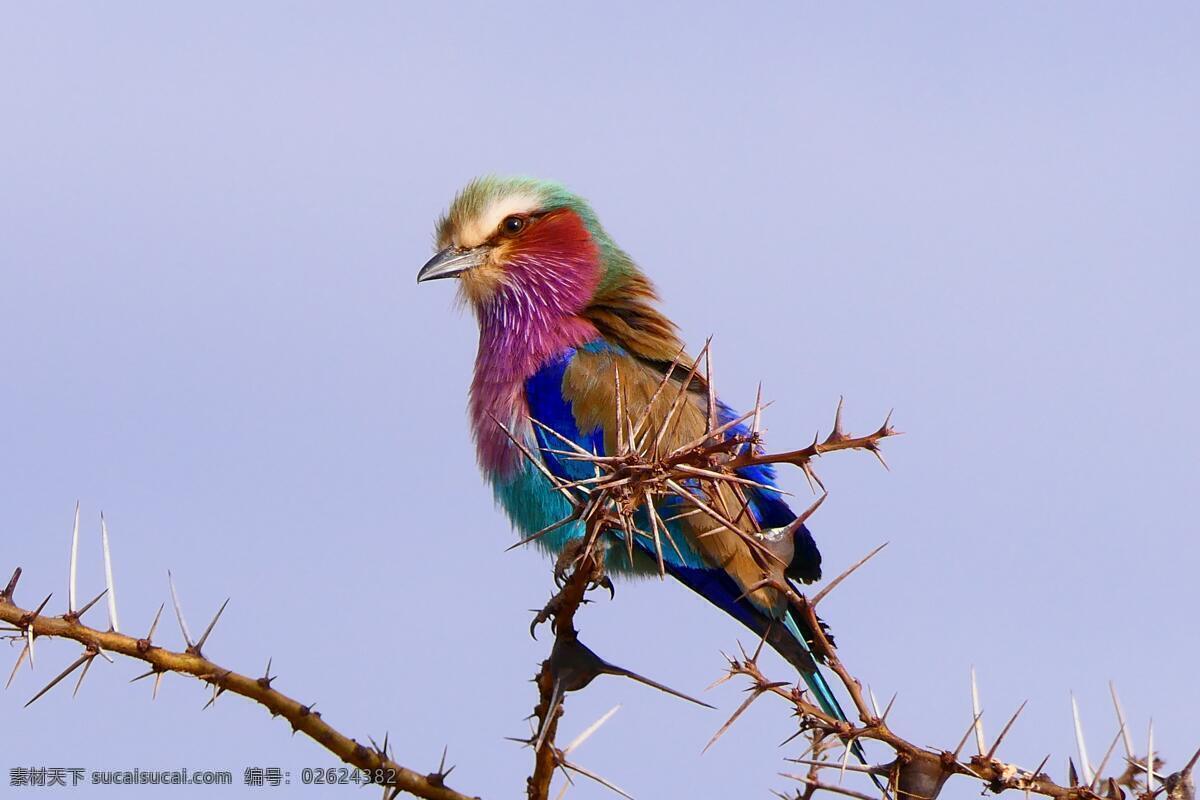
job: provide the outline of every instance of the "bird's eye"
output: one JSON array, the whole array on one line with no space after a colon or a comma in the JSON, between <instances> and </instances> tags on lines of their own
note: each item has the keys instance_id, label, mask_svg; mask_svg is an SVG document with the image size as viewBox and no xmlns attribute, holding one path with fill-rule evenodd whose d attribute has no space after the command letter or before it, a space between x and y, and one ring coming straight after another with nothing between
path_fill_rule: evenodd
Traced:
<instances>
[{"instance_id":1,"label":"bird's eye","mask_svg":"<svg viewBox=\"0 0 1200 800\"><path fill-rule=\"evenodd\" d=\"M520 216L513 215L505 218L501 224L501 231L506 234L511 236L520 233L526 225L526 220Z\"/></svg>"}]
</instances>

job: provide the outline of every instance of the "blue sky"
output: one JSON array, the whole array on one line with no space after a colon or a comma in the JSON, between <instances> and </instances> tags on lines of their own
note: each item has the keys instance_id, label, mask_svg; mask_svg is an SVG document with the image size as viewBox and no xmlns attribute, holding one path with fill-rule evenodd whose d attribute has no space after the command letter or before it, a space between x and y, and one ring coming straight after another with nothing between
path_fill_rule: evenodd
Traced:
<instances>
[{"instance_id":1,"label":"blue sky","mask_svg":"<svg viewBox=\"0 0 1200 800\"><path fill-rule=\"evenodd\" d=\"M20 600L30 606L52 589L62 612L72 506L84 507L83 595L102 587L97 515L108 517L124 627L147 627L174 571L193 629L232 596L207 651L229 666L255 673L273 656L281 690L314 702L336 726L361 739L389 732L402 764L431 770L448 743L456 787L494 797L518 795L532 759L503 736L521 735L535 694L527 682L548 647L527 637L528 612L549 594L549 566L533 552L503 553L513 537L478 476L463 414L476 333L445 285L414 286L437 217L461 183L484 171L556 177L591 199L606 227L654 279L693 349L712 333L724 397L744 407L764 381L769 442L798 447L827 425L842 394L850 429L874 427L891 407L904 436L887 449L891 472L855 454L829 459L820 470L832 494L811 525L833 572L885 540L891 546L824 604L846 662L884 698L898 691L893 726L916 742L952 746L969 721L968 666L979 669L989 736L1025 698L1031 702L1001 755L1062 774L1073 744L1068 691L1076 692L1094 752L1114 735L1106 681L1116 680L1140 742L1151 716L1167 764L1178 766L1196 749L1196 621L1197 354L1200 16L1191 4L659 4L446 5L267 3L10 5L0 12L0 420L1 569L26 568ZM170 676L153 704L134 664L97 664L77 700L58 690L24 711L22 703L74 656L65 644L43 643L37 675L21 674L1 700L3 765L218 769L329 766L331 758L246 701L227 697L205 712L202 686ZM619 702L622 710L576 755L638 797L762 795L785 787L787 708L762 701L703 757L699 750L742 697L732 683L707 694L713 713L607 678L567 703L568 738ZM743 630L676 586L652 581L619 586L616 600L587 607L580 619L585 640L608 658L694 693L710 683ZM221 798L285 791L230 787ZM967 798L978 790L961 781L943 796ZM607 796L581 783L567 797Z\"/></svg>"}]
</instances>

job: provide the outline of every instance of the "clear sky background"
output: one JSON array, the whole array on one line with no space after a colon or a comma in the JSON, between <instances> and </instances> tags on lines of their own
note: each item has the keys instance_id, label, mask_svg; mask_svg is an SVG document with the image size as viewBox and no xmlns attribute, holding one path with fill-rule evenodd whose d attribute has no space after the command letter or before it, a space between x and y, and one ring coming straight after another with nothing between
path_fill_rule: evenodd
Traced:
<instances>
[{"instance_id":1,"label":"clear sky background","mask_svg":"<svg viewBox=\"0 0 1200 800\"><path fill-rule=\"evenodd\" d=\"M898 690L893 726L917 743L952 746L969 723L968 666L978 667L989 738L1023 699L1031 702L1000 755L1063 775L1073 742L1068 691L1078 694L1094 760L1115 732L1106 681L1116 680L1142 750L1151 715L1161 752L1176 768L1199 746L1196 615L1200 283L1200 13L1193 4L622 4L262 3L4 4L0 27L0 569L26 568L18 599L28 607L53 589L52 612L64 611L71 512L78 498L85 513L81 594L100 590L99 511L109 519L123 628L144 633L174 571L193 631L233 597L206 651L225 665L256 674L272 656L282 691L316 703L328 721L361 740L389 731L400 763L431 771L448 743L455 787L493 797L520 796L532 757L502 737L523 735L536 694L528 681L549 647L528 637L529 610L549 596L549 565L533 552L502 552L514 538L478 476L463 414L477 331L444 284L415 286L436 216L469 177L492 171L559 178L591 200L609 230L652 276L693 349L712 333L723 395L744 408L764 381L770 442L783 449L806 444L844 394L850 430L873 428L891 407L904 436L889 445L890 474L865 455L841 454L820 465L832 495L812 525L833 574L884 540L892 545L824 604L846 661L885 700ZM136 663L96 664L77 700L60 688L26 711L20 706L78 651L43 641L36 675L23 671L0 701L0 767L59 767L232 769L255 765L292 770L291 789L77 789L79 796L357 796L297 787L300 768L334 764L325 752L245 700L225 696L210 710L200 684L169 675L155 703ZM705 695L720 711L692 707L613 678L568 700L564 742L616 703L622 710L575 755L638 797L767 797L796 747L776 747L794 728L783 704L761 701L705 756L699 750L743 696L734 682ZM680 587L653 581L626 586L580 615L584 639L607 658L696 693L715 678L743 630ZM979 789L962 780L945 797L973 798ZM175 621L163 619L161 641L179 645ZM568 797L608 796L583 782ZM0 647L6 677L19 648ZM784 476L804 502L804 480Z\"/></svg>"}]
</instances>

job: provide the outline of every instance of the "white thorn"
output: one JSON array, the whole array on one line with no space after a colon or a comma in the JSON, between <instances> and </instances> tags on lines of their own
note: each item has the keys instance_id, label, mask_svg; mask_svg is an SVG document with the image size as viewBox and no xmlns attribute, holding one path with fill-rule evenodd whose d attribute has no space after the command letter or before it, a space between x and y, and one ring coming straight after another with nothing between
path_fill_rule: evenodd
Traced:
<instances>
[{"instance_id":1,"label":"white thorn","mask_svg":"<svg viewBox=\"0 0 1200 800\"><path fill-rule=\"evenodd\" d=\"M582 732L565 747L562 752L564 756L568 754L581 745L614 715L619 710L620 706L619 704L612 708Z\"/></svg>"},{"instance_id":2,"label":"white thorn","mask_svg":"<svg viewBox=\"0 0 1200 800\"><path fill-rule=\"evenodd\" d=\"M1084 783L1089 786L1094 782L1094 772L1091 767L1087 752L1077 701L1072 692L1070 696L1071 701L1074 727L1078 753L1083 771Z\"/></svg>"},{"instance_id":3,"label":"white thorn","mask_svg":"<svg viewBox=\"0 0 1200 800\"><path fill-rule=\"evenodd\" d=\"M102 547L104 560L107 600L111 630L119 633L119 626L116 603L109 540L106 522L102 511L101 514Z\"/></svg>"},{"instance_id":4,"label":"white thorn","mask_svg":"<svg viewBox=\"0 0 1200 800\"><path fill-rule=\"evenodd\" d=\"M192 645L192 640L190 632L185 621L173 579L172 572L168 570L169 585L174 607L176 612L178 621L186 643L190 648Z\"/></svg>"},{"instance_id":5,"label":"white thorn","mask_svg":"<svg viewBox=\"0 0 1200 800\"><path fill-rule=\"evenodd\" d=\"M77 591L76 593L77 579L78 547L79 535L80 505L78 500L74 514L74 519L70 558L68 597L68 612L73 614L76 609Z\"/></svg>"},{"instance_id":6,"label":"white thorn","mask_svg":"<svg viewBox=\"0 0 1200 800\"><path fill-rule=\"evenodd\" d=\"M1154 769L1154 741L1153 722L1151 718L1149 723L1148 738L1148 753L1146 761L1147 782L1146 787L1147 792L1153 792L1154 788L1153 783L1155 778Z\"/></svg>"},{"instance_id":7,"label":"white thorn","mask_svg":"<svg viewBox=\"0 0 1200 800\"><path fill-rule=\"evenodd\" d=\"M1110 681L1109 686L1119 724L1126 755L1131 760L1135 758L1132 740L1114 682Z\"/></svg>"},{"instance_id":8,"label":"white thorn","mask_svg":"<svg viewBox=\"0 0 1200 800\"><path fill-rule=\"evenodd\" d=\"M970 671L972 703L972 710L975 721L974 726L974 731L979 755L984 755L987 751L981 717L979 697L975 668L971 666Z\"/></svg>"}]
</instances>

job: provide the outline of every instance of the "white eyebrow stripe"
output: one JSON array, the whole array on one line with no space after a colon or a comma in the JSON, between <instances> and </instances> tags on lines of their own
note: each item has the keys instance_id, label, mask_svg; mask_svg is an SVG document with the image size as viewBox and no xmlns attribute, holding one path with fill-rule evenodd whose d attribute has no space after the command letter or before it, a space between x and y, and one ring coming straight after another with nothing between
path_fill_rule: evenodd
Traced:
<instances>
[{"instance_id":1,"label":"white eyebrow stripe","mask_svg":"<svg viewBox=\"0 0 1200 800\"><path fill-rule=\"evenodd\" d=\"M500 196L491 201L481 213L465 221L455 233L455 245L461 248L472 248L483 244L496 232L501 221L508 216L515 214L528 214L540 210L541 200L535 195L524 191Z\"/></svg>"}]
</instances>

